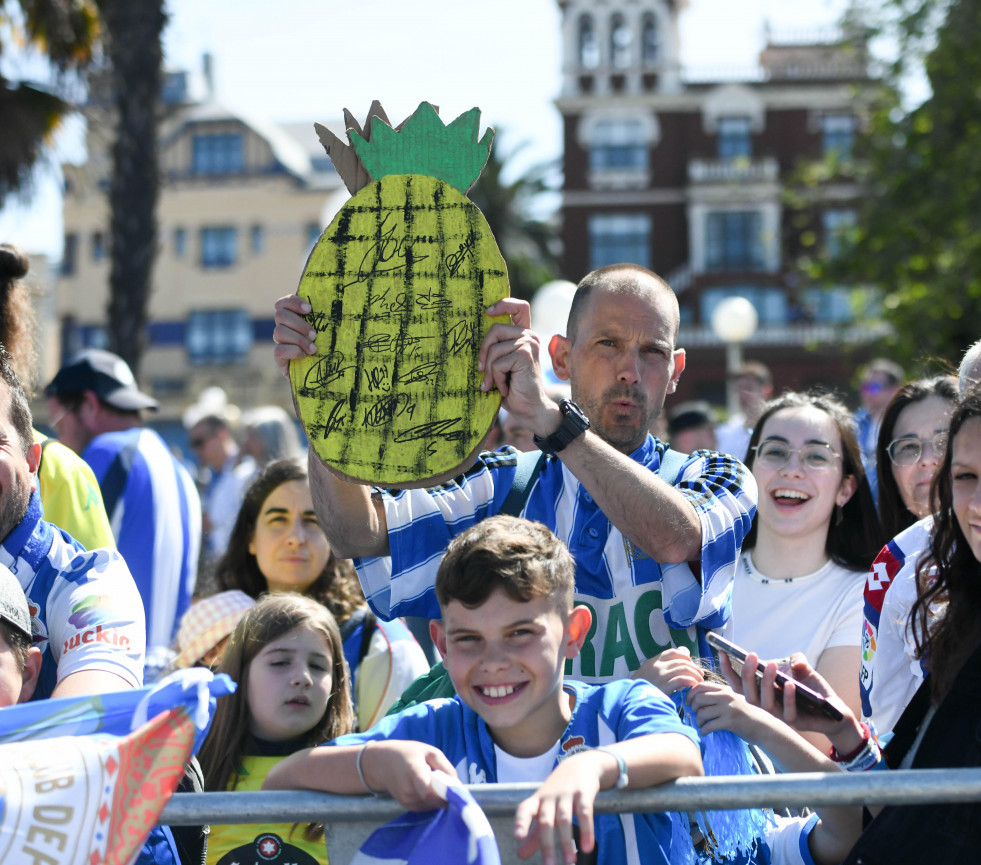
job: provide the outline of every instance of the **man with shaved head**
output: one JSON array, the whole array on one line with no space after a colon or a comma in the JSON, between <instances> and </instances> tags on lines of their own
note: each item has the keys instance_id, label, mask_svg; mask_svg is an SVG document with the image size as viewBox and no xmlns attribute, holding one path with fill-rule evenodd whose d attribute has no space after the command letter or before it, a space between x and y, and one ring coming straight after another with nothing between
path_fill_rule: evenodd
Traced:
<instances>
[{"instance_id":1,"label":"man with shaved head","mask_svg":"<svg viewBox=\"0 0 981 865\"><path fill-rule=\"evenodd\" d=\"M685 351L676 346L680 317L676 295L658 275L635 264L617 264L591 272L579 285L570 310L566 336L554 335L547 343L556 376L570 383L572 400L552 401L539 364L539 336L531 331L529 304L507 297L487 310L490 315L511 314L512 324L493 324L481 346L482 389L499 388L506 411L532 432L544 455L519 515L545 523L567 544L576 561L576 601L591 607L594 623L571 670L572 677L593 683L653 672L650 660L673 646L704 655L698 629L721 627L728 620L734 567L757 504L755 481L740 462L722 454L674 455L648 432L685 368ZM335 554L354 557L365 594L376 613L385 618L404 615L439 617L434 586L440 555L451 538L481 519L501 511L516 476L518 459L513 448L480 455L475 465L437 490L384 490L341 481L326 471L311 450L311 474L316 508ZM312 331L304 318L310 306L294 295L277 302L276 357L282 368L311 350Z\"/></svg>"}]
</instances>

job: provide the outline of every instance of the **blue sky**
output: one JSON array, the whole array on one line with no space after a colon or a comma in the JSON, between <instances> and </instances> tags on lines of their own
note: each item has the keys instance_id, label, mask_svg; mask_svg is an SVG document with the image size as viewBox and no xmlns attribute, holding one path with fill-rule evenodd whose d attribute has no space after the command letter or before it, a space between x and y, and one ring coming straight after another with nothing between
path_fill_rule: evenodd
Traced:
<instances>
[{"instance_id":1,"label":"blue sky","mask_svg":"<svg viewBox=\"0 0 981 865\"><path fill-rule=\"evenodd\" d=\"M422 99L438 105L446 118L478 105L485 123L503 131L498 143L508 149L528 141L523 157L532 162L559 156L561 145L560 118L552 103L560 88L559 10L554 0L276 0L168 0L171 20L164 38L167 67L199 70L204 52L214 56L215 96L219 101L262 120L285 121L334 119L345 106L362 117L373 98L380 98L393 121L408 115ZM751 67L762 42L765 19L779 32L833 25L847 0L691 0L681 19L682 62L691 67ZM36 172L34 200L27 204L13 203L0 213L0 239L58 258L62 233L57 162L83 158L81 125L75 121L56 141L47 167Z\"/></svg>"}]
</instances>

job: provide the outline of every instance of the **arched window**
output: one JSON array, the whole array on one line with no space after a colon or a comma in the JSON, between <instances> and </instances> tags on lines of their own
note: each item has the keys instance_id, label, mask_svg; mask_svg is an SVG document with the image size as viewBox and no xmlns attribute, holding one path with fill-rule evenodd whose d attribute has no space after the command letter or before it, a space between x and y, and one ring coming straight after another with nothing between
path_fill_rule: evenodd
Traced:
<instances>
[{"instance_id":1,"label":"arched window","mask_svg":"<svg viewBox=\"0 0 981 865\"><path fill-rule=\"evenodd\" d=\"M659 52L658 18L652 13L646 13L643 18L642 25L641 51L642 55L642 64L645 68L657 65Z\"/></svg>"},{"instance_id":2,"label":"arched window","mask_svg":"<svg viewBox=\"0 0 981 865\"><path fill-rule=\"evenodd\" d=\"M633 35L623 15L617 12L611 17L610 40L610 57L612 67L616 69L625 69L631 66L631 44Z\"/></svg>"},{"instance_id":3,"label":"arched window","mask_svg":"<svg viewBox=\"0 0 981 865\"><path fill-rule=\"evenodd\" d=\"M578 53L580 66L584 69L596 69L600 62L600 53L592 18L590 15L584 14L579 18L578 39Z\"/></svg>"}]
</instances>

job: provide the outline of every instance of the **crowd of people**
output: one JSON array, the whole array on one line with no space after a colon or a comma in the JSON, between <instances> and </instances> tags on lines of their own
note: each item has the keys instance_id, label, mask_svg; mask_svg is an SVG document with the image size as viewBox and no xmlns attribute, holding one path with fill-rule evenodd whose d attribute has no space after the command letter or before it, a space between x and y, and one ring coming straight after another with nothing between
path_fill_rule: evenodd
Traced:
<instances>
[{"instance_id":1,"label":"crowd of people","mask_svg":"<svg viewBox=\"0 0 981 865\"><path fill-rule=\"evenodd\" d=\"M704 402L663 409L686 367L677 299L667 283L645 268L623 263L592 272L578 285L565 331L547 344L560 392L544 378L527 302L505 298L487 311L512 321L491 326L481 348L481 389L499 389L506 418L496 433L516 435L436 489L385 490L339 479L312 453L303 461L293 421L279 409L233 418L226 402L202 399L183 419L203 478L197 481L144 420L156 406L119 356L91 349L69 359L43 390L56 442L34 431L28 400L36 367L21 283L27 260L14 248L0 245L0 591L0 704L137 687L174 669L199 666L230 674L239 689L222 700L200 755L199 790L308 789L390 795L412 811L439 806L431 775L438 769L472 784L533 781L540 787L517 809L514 834L522 855L612 863L910 861L909 850L965 862L976 804L870 808L846 807L773 815L755 809L711 814L594 815L593 800L602 789L646 787L684 776L772 771L855 771L978 765L979 704L973 684L981 658L981 341L966 349L959 373L909 382L897 364L875 360L861 376L862 409L854 415L831 393L775 392L769 369L753 361L735 372L742 411L720 425ZM318 825L225 826L176 833L171 862L223 862L246 858L262 838L274 837L285 861L326 862L330 844ZM276 302L275 358L281 369L315 350L307 302L292 294ZM779 670L824 695L836 720L798 704L793 683L774 689ZM705 640L714 630L750 651L741 670Z\"/></svg>"}]
</instances>

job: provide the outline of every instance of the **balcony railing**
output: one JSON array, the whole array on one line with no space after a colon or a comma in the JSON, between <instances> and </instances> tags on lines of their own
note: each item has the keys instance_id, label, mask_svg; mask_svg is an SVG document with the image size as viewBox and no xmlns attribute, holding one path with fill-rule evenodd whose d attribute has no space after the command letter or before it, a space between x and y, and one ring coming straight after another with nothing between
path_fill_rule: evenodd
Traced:
<instances>
[{"instance_id":1,"label":"balcony railing","mask_svg":"<svg viewBox=\"0 0 981 865\"><path fill-rule=\"evenodd\" d=\"M786 325L761 324L750 341L749 345L785 345L798 346L827 343L848 344L860 344L882 337L889 331L885 325L840 325L807 323L809 324ZM709 347L720 347L724 344L715 334L710 326L703 325L681 325L677 344L686 348Z\"/></svg>"},{"instance_id":2,"label":"balcony railing","mask_svg":"<svg viewBox=\"0 0 981 865\"><path fill-rule=\"evenodd\" d=\"M747 183L776 182L779 174L779 164L773 156L755 160L743 158L708 160L696 159L688 162L688 177L690 182L694 184Z\"/></svg>"}]
</instances>

